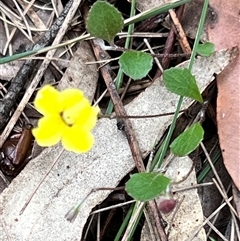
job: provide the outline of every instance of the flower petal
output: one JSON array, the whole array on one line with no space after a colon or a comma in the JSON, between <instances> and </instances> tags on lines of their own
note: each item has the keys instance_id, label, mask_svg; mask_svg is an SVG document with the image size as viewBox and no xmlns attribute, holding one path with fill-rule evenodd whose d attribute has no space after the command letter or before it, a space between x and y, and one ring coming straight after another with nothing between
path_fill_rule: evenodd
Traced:
<instances>
[{"instance_id":1,"label":"flower petal","mask_svg":"<svg viewBox=\"0 0 240 241\"><path fill-rule=\"evenodd\" d=\"M82 128L83 130L88 131L92 130L93 128L96 124L98 116L99 111L100 111L99 107L89 106L87 107L81 111L81 113L75 123L75 125L76 125Z\"/></svg>"},{"instance_id":2,"label":"flower petal","mask_svg":"<svg viewBox=\"0 0 240 241\"><path fill-rule=\"evenodd\" d=\"M61 140L62 134L63 133L66 126L59 116L46 116L48 117L43 117L39 120L38 125L38 127L34 128L32 131L33 134L38 144L45 147L47 146L51 146L56 144Z\"/></svg>"},{"instance_id":3,"label":"flower petal","mask_svg":"<svg viewBox=\"0 0 240 241\"><path fill-rule=\"evenodd\" d=\"M61 97L61 92L60 92L53 87L49 85L45 85L42 89L39 90L34 101L34 104L36 108L41 114L45 115L50 114L55 114L53 113L60 114L62 111L63 107Z\"/></svg>"},{"instance_id":4,"label":"flower petal","mask_svg":"<svg viewBox=\"0 0 240 241\"><path fill-rule=\"evenodd\" d=\"M84 116L85 114L85 110L89 109L91 106L89 102L86 98L82 98L81 100L70 107L64 110L62 114L62 117L67 124L69 125L73 125L80 116Z\"/></svg>"},{"instance_id":5,"label":"flower petal","mask_svg":"<svg viewBox=\"0 0 240 241\"><path fill-rule=\"evenodd\" d=\"M70 89L66 89L61 92L61 99L64 106L64 110L71 108L71 107L80 102L84 99L85 99L84 95L82 91L78 89L74 89L68 88Z\"/></svg>"},{"instance_id":6,"label":"flower petal","mask_svg":"<svg viewBox=\"0 0 240 241\"><path fill-rule=\"evenodd\" d=\"M89 151L92 147L94 143L94 139L92 134L89 132L83 131L75 126L74 126L66 129L65 130L62 137L62 144L65 149L69 151L72 151L76 153L84 153Z\"/></svg>"}]
</instances>

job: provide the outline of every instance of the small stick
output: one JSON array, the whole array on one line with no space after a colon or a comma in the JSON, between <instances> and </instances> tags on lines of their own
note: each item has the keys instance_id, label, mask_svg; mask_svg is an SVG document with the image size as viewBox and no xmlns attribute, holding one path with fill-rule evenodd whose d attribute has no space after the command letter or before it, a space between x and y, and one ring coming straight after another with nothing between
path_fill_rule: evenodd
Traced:
<instances>
[{"instance_id":1,"label":"small stick","mask_svg":"<svg viewBox=\"0 0 240 241\"><path fill-rule=\"evenodd\" d=\"M144 215L146 220L145 221L145 225L147 224L149 231L150 236L149 234L150 238L151 236L151 241L156 241L156 236L154 230L155 232L154 227L150 219L150 217L147 211L144 209Z\"/></svg>"},{"instance_id":2,"label":"small stick","mask_svg":"<svg viewBox=\"0 0 240 241\"><path fill-rule=\"evenodd\" d=\"M173 193L177 192L181 192L184 191L189 190L200 187L213 185L215 183L211 182L207 182L209 183L205 183L197 184L193 185L180 188L172 188L171 192Z\"/></svg>"},{"instance_id":3,"label":"small stick","mask_svg":"<svg viewBox=\"0 0 240 241\"><path fill-rule=\"evenodd\" d=\"M126 205L132 204L133 203L137 201L135 200L129 200L131 201L127 201L123 203L115 204L117 205L107 206L109 207L99 209L95 211L93 211L89 214L91 215L102 212L110 210L115 208L122 207Z\"/></svg>"},{"instance_id":4,"label":"small stick","mask_svg":"<svg viewBox=\"0 0 240 241\"><path fill-rule=\"evenodd\" d=\"M168 35L164 48L163 54L169 54L173 51L174 45L176 38L174 27L174 25L172 25L170 30L168 34ZM168 68L170 62L170 58L166 57L164 57L161 62L164 70L165 69ZM179 7L176 13L178 18L182 18L181 17L183 14L184 7L183 5ZM157 71L153 79L155 80L156 79L161 76L162 73L160 69L157 69Z\"/></svg>"},{"instance_id":5,"label":"small stick","mask_svg":"<svg viewBox=\"0 0 240 241\"><path fill-rule=\"evenodd\" d=\"M210 228L217 234L218 234L219 237L224 241L228 241L228 239L226 239L220 231L209 221L208 220L207 225L209 225Z\"/></svg>"},{"instance_id":6,"label":"small stick","mask_svg":"<svg viewBox=\"0 0 240 241\"><path fill-rule=\"evenodd\" d=\"M77 216L80 208L81 208L82 205L92 193L94 193L98 191L105 191L114 190L112 191L120 190L124 190L124 187L118 187L114 188L110 187L105 187L101 188L95 188L93 189L81 200L65 214L65 217L68 221L73 222Z\"/></svg>"},{"instance_id":7,"label":"small stick","mask_svg":"<svg viewBox=\"0 0 240 241\"><path fill-rule=\"evenodd\" d=\"M147 39L145 38L144 37L144 42L148 48L151 54L154 54L154 52L151 47ZM161 71L162 72L163 72L163 68L160 62L157 57L154 57L154 59L158 67Z\"/></svg>"},{"instance_id":8,"label":"small stick","mask_svg":"<svg viewBox=\"0 0 240 241\"><path fill-rule=\"evenodd\" d=\"M170 115L174 115L174 112L167 112L165 113L153 115L147 115L143 116L135 115L114 115L116 114L112 115L104 115L100 116L100 118L104 118L115 119L123 118L138 119L152 118L156 118ZM183 112L187 110L182 110L179 112Z\"/></svg>"},{"instance_id":9,"label":"small stick","mask_svg":"<svg viewBox=\"0 0 240 241\"><path fill-rule=\"evenodd\" d=\"M175 26L177 34L178 34L178 40L181 47L183 51L183 52L188 54L191 53L191 48L189 44L183 29L175 12L173 12L175 11L171 9L170 8L169 13Z\"/></svg>"},{"instance_id":10,"label":"small stick","mask_svg":"<svg viewBox=\"0 0 240 241\"><path fill-rule=\"evenodd\" d=\"M144 208L145 204L144 202L137 201L136 206L135 212L133 216L131 217L129 221L128 226L121 241L128 241L129 239L129 237L134 225L135 224L139 214L143 208Z\"/></svg>"},{"instance_id":11,"label":"small stick","mask_svg":"<svg viewBox=\"0 0 240 241\"><path fill-rule=\"evenodd\" d=\"M229 203L227 198L229 197L226 197L226 194L225 196L223 191L217 182L215 178L214 178L212 179L218 190L229 207L232 213L233 212L236 216L237 218L238 216L238 215L236 211L233 207L230 202Z\"/></svg>"}]
</instances>

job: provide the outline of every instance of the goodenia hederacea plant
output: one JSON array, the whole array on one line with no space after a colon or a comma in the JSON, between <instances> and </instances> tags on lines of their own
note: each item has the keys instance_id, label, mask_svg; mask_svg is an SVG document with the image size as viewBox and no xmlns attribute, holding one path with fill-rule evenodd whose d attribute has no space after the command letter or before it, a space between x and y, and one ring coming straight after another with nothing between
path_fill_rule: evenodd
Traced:
<instances>
[{"instance_id":1,"label":"goodenia hederacea plant","mask_svg":"<svg viewBox=\"0 0 240 241\"><path fill-rule=\"evenodd\" d=\"M123 27L123 19L121 14L115 7L104 1L97 1L92 7L88 16L87 25L88 32L93 36L101 38L107 41L113 46L113 40L115 36ZM138 200L145 201L152 199L159 195L161 192L165 190L170 181L167 177L159 174L149 173L140 173L132 176L126 184L126 190L132 197ZM163 72L163 78L166 88L170 91L183 97L189 97L202 103L202 97L197 85L196 80L189 69L172 68ZM120 57L119 61L120 69L134 80L140 79L146 76L152 67L153 59L151 55L143 52L131 50L123 53ZM171 146L172 152L177 155L186 155L195 149L203 137L203 131L199 123L191 127L176 139ZM205 46L199 47L199 53L205 55L211 53L212 49L211 45L205 43Z\"/></svg>"},{"instance_id":2,"label":"goodenia hederacea plant","mask_svg":"<svg viewBox=\"0 0 240 241\"><path fill-rule=\"evenodd\" d=\"M45 147L54 145L61 141L63 146L66 150L81 153L88 152L92 147L94 142L94 138L91 131L96 124L99 111L99 108L92 106L81 90L72 88L67 89L60 91L49 85L47 85L38 91L38 92L34 101L35 108L44 116L38 121L38 126L32 130L32 132L38 144Z\"/></svg>"},{"instance_id":3,"label":"goodenia hederacea plant","mask_svg":"<svg viewBox=\"0 0 240 241\"><path fill-rule=\"evenodd\" d=\"M206 43L200 44L198 45L196 50L199 55L207 57L211 56L214 52L215 47L213 43L209 42L204 42Z\"/></svg>"},{"instance_id":4,"label":"goodenia hederacea plant","mask_svg":"<svg viewBox=\"0 0 240 241\"><path fill-rule=\"evenodd\" d=\"M89 33L93 36L104 39L112 45L113 45L113 40L117 33L121 31L124 25L123 18L120 12L112 5L104 1L97 1L91 8L91 9L88 16L87 23L87 29Z\"/></svg>"},{"instance_id":5,"label":"goodenia hederacea plant","mask_svg":"<svg viewBox=\"0 0 240 241\"><path fill-rule=\"evenodd\" d=\"M172 134L176 125L177 117L179 113L183 100L183 96L180 96L175 113L166 138L163 144L159 150L157 155L156 158L154 157L153 163L158 163L157 166L160 167L166 154L170 141ZM198 27L197 32L192 51L190 59L188 66L188 70L191 72L194 62L197 51L197 47L199 44L199 43L203 28L205 19L206 19L206 15L207 13L209 0L205 0L204 3L200 19ZM152 166L151 169L153 168Z\"/></svg>"},{"instance_id":6,"label":"goodenia hederacea plant","mask_svg":"<svg viewBox=\"0 0 240 241\"><path fill-rule=\"evenodd\" d=\"M135 199L141 201L148 201L154 198L160 194L164 191L165 191L170 182L170 179L158 173L139 173L137 174L133 174L128 182L126 183L125 188L128 194L134 198Z\"/></svg>"},{"instance_id":7,"label":"goodenia hederacea plant","mask_svg":"<svg viewBox=\"0 0 240 241\"><path fill-rule=\"evenodd\" d=\"M87 21L87 29L89 33L93 36L101 38L113 45L113 40L116 34L122 30L124 24L123 19L121 14L115 7L108 3L104 1L97 1L92 7L89 13ZM135 80L140 79L146 76L152 67L152 63L153 59L151 55L149 54L138 51L127 51L120 56L119 63L120 67L124 73L130 77Z\"/></svg>"},{"instance_id":8,"label":"goodenia hederacea plant","mask_svg":"<svg viewBox=\"0 0 240 241\"><path fill-rule=\"evenodd\" d=\"M203 101L202 98L201 94L196 83L196 79L195 78L188 69L184 68L185 69L175 67L165 70L163 74L163 80L165 85L168 90L172 92L181 96L185 96L201 102Z\"/></svg>"},{"instance_id":9,"label":"goodenia hederacea plant","mask_svg":"<svg viewBox=\"0 0 240 241\"><path fill-rule=\"evenodd\" d=\"M203 139L204 133L204 131L200 123L196 123L191 126L185 131L181 134L171 143L170 148L173 154L177 155L178 156L185 156L187 155L197 148L197 147Z\"/></svg>"},{"instance_id":10,"label":"goodenia hederacea plant","mask_svg":"<svg viewBox=\"0 0 240 241\"><path fill-rule=\"evenodd\" d=\"M143 52L137 51L129 51L122 54L119 60L119 64L123 72L134 80L141 79L147 75L150 70L151 70L152 66L153 59L151 55Z\"/></svg>"}]
</instances>

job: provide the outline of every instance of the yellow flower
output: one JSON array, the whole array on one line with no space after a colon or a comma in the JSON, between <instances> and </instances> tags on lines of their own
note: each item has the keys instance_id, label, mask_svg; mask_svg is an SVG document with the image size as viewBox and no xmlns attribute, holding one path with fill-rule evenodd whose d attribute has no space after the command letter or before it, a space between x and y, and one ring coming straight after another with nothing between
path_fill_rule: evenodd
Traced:
<instances>
[{"instance_id":1,"label":"yellow flower","mask_svg":"<svg viewBox=\"0 0 240 241\"><path fill-rule=\"evenodd\" d=\"M91 106L89 101L87 100L82 91L75 89L66 89L60 92L50 85L46 85L38 92L34 101L35 108L44 116L38 121L38 126L32 130L34 136L37 142L41 146L51 146L57 144L60 140L64 148L69 151L73 151L77 153L81 153L89 151L93 145L94 141L93 135L90 132L94 127L96 125L99 108Z\"/></svg>"}]
</instances>

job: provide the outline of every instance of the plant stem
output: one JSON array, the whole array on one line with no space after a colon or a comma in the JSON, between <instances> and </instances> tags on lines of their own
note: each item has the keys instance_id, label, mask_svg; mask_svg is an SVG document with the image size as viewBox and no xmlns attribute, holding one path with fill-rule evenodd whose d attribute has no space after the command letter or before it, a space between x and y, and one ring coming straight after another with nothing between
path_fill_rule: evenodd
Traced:
<instances>
[{"instance_id":1,"label":"plant stem","mask_svg":"<svg viewBox=\"0 0 240 241\"><path fill-rule=\"evenodd\" d=\"M128 36L133 34L134 26L134 24L130 24L128 27L128 33L127 31L128 38L127 36L124 48L127 49L131 46L132 38ZM121 68L120 67L116 78L115 86L116 84L116 89L119 90L122 84L123 76L123 72ZM132 0L131 4L130 17L132 17L136 14L135 13L136 0ZM108 106L106 110L106 114L111 114L113 110L113 104L112 100L110 100Z\"/></svg>"},{"instance_id":2,"label":"plant stem","mask_svg":"<svg viewBox=\"0 0 240 241\"><path fill-rule=\"evenodd\" d=\"M191 72L192 69L196 54L197 47L199 43L201 36L205 20L207 12L209 1L210 0L205 0L204 3L202 11L201 16L199 23L198 29L197 30L196 37L195 39L193 48L192 53L191 55L189 64L188 68Z\"/></svg>"},{"instance_id":3,"label":"plant stem","mask_svg":"<svg viewBox=\"0 0 240 241\"><path fill-rule=\"evenodd\" d=\"M125 20L124 22L124 26L128 26L130 24L145 20L146 19L150 18L157 15L168 11L168 10L176 8L182 5L191 1L193 0L179 0L177 1L166 3L160 6L141 12L143 13L138 14L135 16Z\"/></svg>"},{"instance_id":4,"label":"plant stem","mask_svg":"<svg viewBox=\"0 0 240 241\"><path fill-rule=\"evenodd\" d=\"M166 154L172 135L173 132L176 124L177 118L179 114L180 108L183 101L183 96L180 96L175 114L174 115L173 120L171 124L166 138L161 149L161 152L157 162L158 163L157 165L158 169L161 165ZM209 0L205 0L201 15L197 32L192 52L189 63L188 69L191 71L195 60L197 45L198 47L199 42L202 32L204 23L206 16ZM154 167L150 168L153 169ZM155 163L154 160L153 163Z\"/></svg>"},{"instance_id":5,"label":"plant stem","mask_svg":"<svg viewBox=\"0 0 240 241\"><path fill-rule=\"evenodd\" d=\"M176 125L177 120L177 116L178 117L182 102L183 102L183 96L180 96L176 110L174 115L173 120L171 124L165 140L163 143L163 145L162 150L158 159L158 162L157 167L159 168L161 165L166 154L171 138Z\"/></svg>"}]
</instances>

